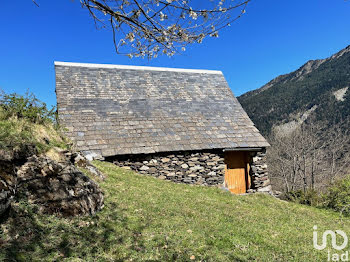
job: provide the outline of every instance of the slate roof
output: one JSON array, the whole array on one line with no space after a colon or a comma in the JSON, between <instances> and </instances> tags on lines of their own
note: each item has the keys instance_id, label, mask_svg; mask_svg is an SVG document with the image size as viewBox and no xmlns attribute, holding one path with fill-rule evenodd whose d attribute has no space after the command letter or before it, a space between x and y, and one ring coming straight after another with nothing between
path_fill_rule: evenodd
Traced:
<instances>
[{"instance_id":1,"label":"slate roof","mask_svg":"<svg viewBox=\"0 0 350 262\"><path fill-rule=\"evenodd\" d=\"M166 68L87 64L55 62L57 106L60 121L67 130L66 134L76 143L78 150L96 153L103 156L189 150L216 149L227 149L243 147L265 147L269 146L242 108L230 89L221 71L174 69Z\"/></svg>"}]
</instances>

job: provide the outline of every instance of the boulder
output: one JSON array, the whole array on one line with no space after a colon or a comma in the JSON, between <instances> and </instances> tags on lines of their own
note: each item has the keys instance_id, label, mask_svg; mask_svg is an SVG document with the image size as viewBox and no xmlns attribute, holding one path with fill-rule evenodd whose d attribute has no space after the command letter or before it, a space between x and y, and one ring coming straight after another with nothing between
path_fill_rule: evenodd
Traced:
<instances>
[{"instance_id":1,"label":"boulder","mask_svg":"<svg viewBox=\"0 0 350 262\"><path fill-rule=\"evenodd\" d=\"M94 152L85 151L87 152L82 152L84 153L84 157L89 161L98 160L103 160L103 157L100 155Z\"/></svg>"}]
</instances>

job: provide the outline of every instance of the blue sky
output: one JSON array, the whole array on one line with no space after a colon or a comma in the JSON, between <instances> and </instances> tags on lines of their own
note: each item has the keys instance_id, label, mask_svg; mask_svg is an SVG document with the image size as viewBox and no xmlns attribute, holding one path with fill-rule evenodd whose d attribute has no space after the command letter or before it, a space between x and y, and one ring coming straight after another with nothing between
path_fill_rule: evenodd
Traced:
<instances>
[{"instance_id":1,"label":"blue sky","mask_svg":"<svg viewBox=\"0 0 350 262\"><path fill-rule=\"evenodd\" d=\"M217 69L223 71L235 96L260 87L278 75L288 73L298 68L308 60L327 57L350 44L350 1L338 0L253 0L248 6L245 16L220 33L219 39L207 39L201 44L188 49L184 55L170 58L164 56L150 61L142 59L131 59L115 54L110 31L96 29L86 10L81 8L78 0L56 0L37 0L41 8L36 7L31 0L17 0L15 1L2 1L0 9L0 87L7 92L23 93L28 89L50 105L56 104L55 91L54 61L121 64L201 69Z\"/></svg>"}]
</instances>

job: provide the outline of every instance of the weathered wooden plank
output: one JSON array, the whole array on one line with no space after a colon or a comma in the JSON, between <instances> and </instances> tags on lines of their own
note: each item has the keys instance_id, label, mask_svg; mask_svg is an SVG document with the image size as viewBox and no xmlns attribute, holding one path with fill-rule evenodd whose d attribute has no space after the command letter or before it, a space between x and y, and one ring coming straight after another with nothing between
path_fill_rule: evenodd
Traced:
<instances>
[{"instance_id":1,"label":"weathered wooden plank","mask_svg":"<svg viewBox=\"0 0 350 262\"><path fill-rule=\"evenodd\" d=\"M246 193L247 189L250 184L248 172L247 154L244 152L226 152L225 155L226 170L225 171L225 183L229 191L235 194L241 194Z\"/></svg>"}]
</instances>

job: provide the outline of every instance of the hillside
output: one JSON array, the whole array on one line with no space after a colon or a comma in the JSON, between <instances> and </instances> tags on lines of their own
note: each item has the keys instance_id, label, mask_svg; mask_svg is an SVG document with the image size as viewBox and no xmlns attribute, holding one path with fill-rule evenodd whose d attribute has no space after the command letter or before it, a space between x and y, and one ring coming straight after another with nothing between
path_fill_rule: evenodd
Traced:
<instances>
[{"instance_id":1,"label":"hillside","mask_svg":"<svg viewBox=\"0 0 350 262\"><path fill-rule=\"evenodd\" d=\"M117 167L108 162L95 162L108 179L99 182L105 193L105 208L93 217L78 217L67 219L38 214L35 206L23 201L13 207L14 215L0 226L0 260L21 261L58 261L66 259L70 261L239 261L311 261L326 261L328 251L318 251L312 246L313 226L317 225L320 232L326 229L336 229L340 228L346 232L350 232L350 222L343 219L333 212L282 201L266 195L258 195L236 196L220 189L172 183L134 173Z\"/></svg>"},{"instance_id":2,"label":"hillside","mask_svg":"<svg viewBox=\"0 0 350 262\"><path fill-rule=\"evenodd\" d=\"M259 89L244 94L238 98L243 107L261 132L267 136L270 132L272 127L288 123L285 127L289 127L302 122L311 114L315 115L317 119L330 124L337 122L350 116L350 91L347 90L350 85L350 45L344 49L330 57L326 59L311 60L292 73L279 76L268 83Z\"/></svg>"}]
</instances>

